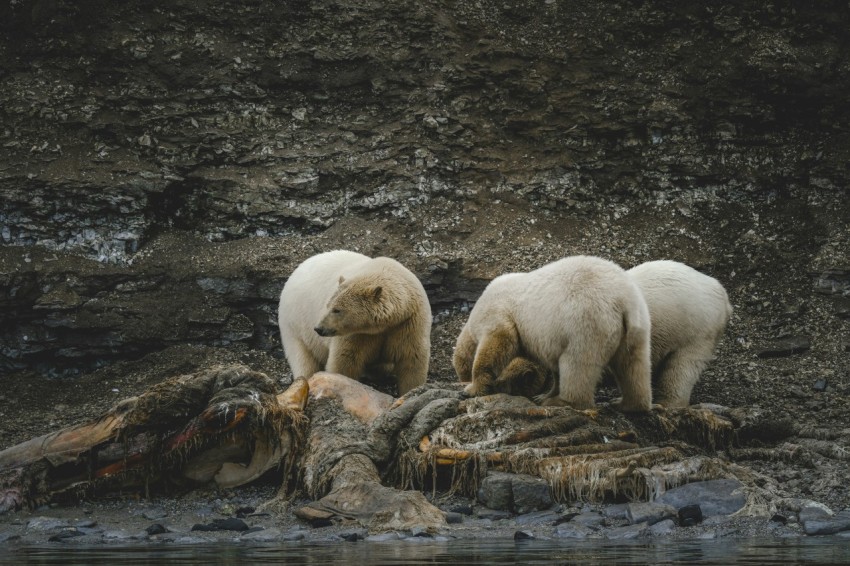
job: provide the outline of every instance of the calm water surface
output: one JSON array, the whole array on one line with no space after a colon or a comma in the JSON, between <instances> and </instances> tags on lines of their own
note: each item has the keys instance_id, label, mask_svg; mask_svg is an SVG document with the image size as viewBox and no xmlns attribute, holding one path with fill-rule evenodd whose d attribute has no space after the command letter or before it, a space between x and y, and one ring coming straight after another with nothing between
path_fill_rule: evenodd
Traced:
<instances>
[{"instance_id":1,"label":"calm water surface","mask_svg":"<svg viewBox=\"0 0 850 566\"><path fill-rule=\"evenodd\" d=\"M324 564L386 565L447 564L549 564L553 563L618 565L625 564L681 564L697 562L701 564L788 564L819 563L850 564L850 541L828 538L823 539L698 541L658 543L634 543L543 541L475 541L463 540L447 542L411 541L338 543L292 543L263 546L258 545L126 546L118 547L106 545L81 547L66 543L47 546L10 548L0 549L0 564L76 565L187 564L221 565L270 564L280 563L313 565Z\"/></svg>"}]
</instances>

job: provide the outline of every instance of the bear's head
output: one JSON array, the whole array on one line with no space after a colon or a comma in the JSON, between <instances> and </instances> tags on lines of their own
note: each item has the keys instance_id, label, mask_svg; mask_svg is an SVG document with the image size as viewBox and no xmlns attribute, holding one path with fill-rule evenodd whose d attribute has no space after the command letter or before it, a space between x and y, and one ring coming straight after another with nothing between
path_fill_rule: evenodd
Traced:
<instances>
[{"instance_id":1,"label":"bear's head","mask_svg":"<svg viewBox=\"0 0 850 566\"><path fill-rule=\"evenodd\" d=\"M324 315L314 330L322 337L342 336L352 334L375 334L384 331L386 327L385 317L387 308L386 301L386 291L380 283L364 278L355 278L350 280L340 277L339 286L328 302Z\"/></svg>"}]
</instances>

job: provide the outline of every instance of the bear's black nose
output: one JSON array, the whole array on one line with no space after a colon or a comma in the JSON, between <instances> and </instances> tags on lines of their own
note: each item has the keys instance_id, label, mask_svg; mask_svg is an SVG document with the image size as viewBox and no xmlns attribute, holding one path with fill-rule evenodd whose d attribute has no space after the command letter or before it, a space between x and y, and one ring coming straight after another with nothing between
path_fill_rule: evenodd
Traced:
<instances>
[{"instance_id":1,"label":"bear's black nose","mask_svg":"<svg viewBox=\"0 0 850 566\"><path fill-rule=\"evenodd\" d=\"M317 334L324 337L328 335L328 330L320 326L318 326L314 328L314 329Z\"/></svg>"}]
</instances>

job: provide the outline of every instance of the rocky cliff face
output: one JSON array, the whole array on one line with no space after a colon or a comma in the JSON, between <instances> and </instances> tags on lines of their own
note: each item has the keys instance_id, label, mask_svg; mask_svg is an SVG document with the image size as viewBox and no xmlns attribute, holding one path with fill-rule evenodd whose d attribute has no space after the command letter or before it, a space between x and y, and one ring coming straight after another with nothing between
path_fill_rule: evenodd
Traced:
<instances>
[{"instance_id":1,"label":"rocky cliff face","mask_svg":"<svg viewBox=\"0 0 850 566\"><path fill-rule=\"evenodd\" d=\"M846 373L848 269L847 163L850 156L850 53L847 3L746 2L720 8L669 1L473 1L106 2L98 0L18 0L1 5L0 80L0 369L12 383L45 375L71 375L187 345L258 354L260 368L284 372L275 325L277 295L293 266L315 252L341 247L397 257L424 280L436 310L432 379L453 379L448 359L464 310L490 278L506 271L531 269L567 254L591 253L629 266L659 257L685 261L720 279L730 291L737 312L717 362L701 386L702 400L799 404L785 386L797 386L818 415L840 420L850 378ZM807 356L766 367L755 355L764 343L787 338L809 339ZM811 384L823 379L830 397L808 400Z\"/></svg>"}]
</instances>

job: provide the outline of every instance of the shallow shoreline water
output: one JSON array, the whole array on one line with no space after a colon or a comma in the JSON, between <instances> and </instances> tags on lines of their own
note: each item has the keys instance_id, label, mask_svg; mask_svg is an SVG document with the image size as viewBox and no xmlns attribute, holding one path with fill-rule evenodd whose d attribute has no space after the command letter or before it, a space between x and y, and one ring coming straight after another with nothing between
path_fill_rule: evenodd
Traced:
<instances>
[{"instance_id":1,"label":"shallow shoreline water","mask_svg":"<svg viewBox=\"0 0 850 566\"><path fill-rule=\"evenodd\" d=\"M782 540L760 538L716 541L634 541L630 542L525 540L462 540L440 541L412 538L391 542L300 542L264 545L250 544L136 545L129 546L89 545L76 547L68 544L25 546L0 549L0 564L61 564L65 565L130 563L135 564L159 563L166 560L173 565L202 563L211 565L243 563L332 564L504 564L520 562L524 564L560 563L581 564L630 564L634 563L671 564L695 563L710 564L850 563L850 541L831 538Z\"/></svg>"}]
</instances>

